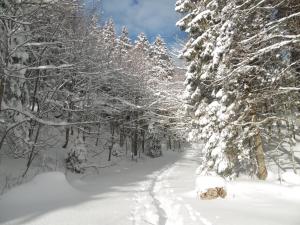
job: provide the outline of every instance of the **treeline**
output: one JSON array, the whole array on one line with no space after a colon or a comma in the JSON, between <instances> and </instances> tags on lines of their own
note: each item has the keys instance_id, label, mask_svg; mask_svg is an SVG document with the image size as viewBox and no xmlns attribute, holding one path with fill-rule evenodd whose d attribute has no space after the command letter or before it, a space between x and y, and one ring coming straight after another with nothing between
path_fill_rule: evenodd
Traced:
<instances>
[{"instance_id":1,"label":"treeline","mask_svg":"<svg viewBox=\"0 0 300 225\"><path fill-rule=\"evenodd\" d=\"M293 148L295 144L297 129L297 116L299 125L300 93L300 5L298 0L279 0L265 1L247 0L243 1L237 0L207 0L178 0L176 4L176 10L185 16L176 24L189 34L189 39L183 51L183 56L189 63L186 81L186 92L185 96L192 122L191 140L204 140L206 144L204 150L206 157L206 162L203 166L203 171L215 171L224 176L235 176L242 173L255 174L261 179L267 179L267 170L265 160L265 154L267 150L279 150L284 143L290 146L287 151L293 164L293 168L296 173L295 158ZM280 154L274 158L279 167Z\"/></svg>"},{"instance_id":2,"label":"treeline","mask_svg":"<svg viewBox=\"0 0 300 225\"><path fill-rule=\"evenodd\" d=\"M165 44L161 37L157 37L154 43L150 44L145 35L140 33L135 42L131 42L126 28L124 27L120 36L116 35L113 20L108 20L103 26L99 26L99 18L95 13L89 14L83 6L80 1L64 0L57 1L47 0L1 0L0 5L0 151L7 145L11 155L27 159L27 169L39 153L37 146L42 128L48 127L64 127L64 139L63 148L67 148L70 143L70 138L76 129L76 144L78 148L74 147L67 160L68 165L78 172L82 172L81 168L77 166L83 162L84 158L81 146L89 136L100 137L99 129L104 126L110 128L109 161L112 156L112 146L118 141L122 147L125 139L129 139L133 158L137 158L139 146L150 155L155 156L161 154L160 149L161 142L164 137L170 137L174 140L180 138L176 134L175 123L178 117L175 113L178 106L178 85L172 85L174 81L175 69ZM152 147L145 149L145 140L151 143Z\"/></svg>"}]
</instances>

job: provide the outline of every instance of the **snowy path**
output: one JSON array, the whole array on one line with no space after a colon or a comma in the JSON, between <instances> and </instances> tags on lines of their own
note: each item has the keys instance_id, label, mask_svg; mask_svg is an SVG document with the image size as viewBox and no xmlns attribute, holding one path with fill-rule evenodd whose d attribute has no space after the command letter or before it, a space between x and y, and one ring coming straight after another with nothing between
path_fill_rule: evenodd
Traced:
<instances>
[{"instance_id":1,"label":"snowy path","mask_svg":"<svg viewBox=\"0 0 300 225\"><path fill-rule=\"evenodd\" d=\"M133 214L133 220L135 225L144 225L148 224L161 225L249 225L257 224L262 225L300 225L300 186L286 185L279 185L272 182L264 182L244 180L227 183L228 196L224 199L219 199L211 201L203 201L198 198L194 189L196 175L195 173L201 161L201 157L196 149L189 149L181 158L174 163L148 176L148 180L141 183L141 188L136 195L136 205Z\"/></svg>"},{"instance_id":2,"label":"snowy path","mask_svg":"<svg viewBox=\"0 0 300 225\"><path fill-rule=\"evenodd\" d=\"M194 187L194 178L195 172L201 161L198 151L191 149L179 160L170 166L167 166L161 170L149 176L149 180L142 183L142 188L136 196L136 208L133 214L135 215L133 218L134 224L141 225L151 224L160 225L186 225L184 224L193 225L210 225L211 223L205 218L203 218L199 212L193 209L191 205L185 202L182 196L192 194L191 192Z\"/></svg>"},{"instance_id":3,"label":"snowy path","mask_svg":"<svg viewBox=\"0 0 300 225\"><path fill-rule=\"evenodd\" d=\"M29 183L13 189L0 198L0 225L112 225L242 225L251 225L255 224L262 225L300 225L300 186L282 186L267 182L243 181L230 182L226 185L229 193L226 199L219 199L211 201L203 201L197 198L194 190L195 172L201 161L198 149L189 149L183 154L165 152L164 157L137 162L126 161L115 167L103 169L98 176L89 176L83 179L72 180L71 185L67 182L62 173L50 173L39 176Z\"/></svg>"},{"instance_id":4,"label":"snowy path","mask_svg":"<svg viewBox=\"0 0 300 225\"><path fill-rule=\"evenodd\" d=\"M170 166L180 158L180 154L171 152L166 152L163 158L142 160L137 163L129 160L125 161L114 167L102 169L99 175L88 176L83 179L74 179L69 183L62 173L47 173L36 177L33 181L15 188L11 190L0 198L0 225L64 225L68 224L73 225L130 225L134 224L139 225L139 222L135 220L134 210L138 210L137 206L138 202L137 196L139 192L146 188L152 189L155 184L155 175L165 168ZM156 215L162 211L157 211L149 217L163 218ZM156 200L156 206L159 210L159 204ZM153 212L145 210L144 214ZM148 199L154 199L152 194ZM150 203L148 207L153 207Z\"/></svg>"}]
</instances>

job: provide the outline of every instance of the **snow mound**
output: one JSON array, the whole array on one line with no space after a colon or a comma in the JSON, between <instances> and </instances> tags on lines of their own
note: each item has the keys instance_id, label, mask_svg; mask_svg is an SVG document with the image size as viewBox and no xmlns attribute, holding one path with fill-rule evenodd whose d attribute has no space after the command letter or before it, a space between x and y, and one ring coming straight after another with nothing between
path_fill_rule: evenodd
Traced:
<instances>
[{"instance_id":1,"label":"snow mound","mask_svg":"<svg viewBox=\"0 0 300 225\"><path fill-rule=\"evenodd\" d=\"M282 174L282 178L286 183L296 185L300 185L300 176L296 174L293 172L286 172Z\"/></svg>"},{"instance_id":2,"label":"snow mound","mask_svg":"<svg viewBox=\"0 0 300 225\"><path fill-rule=\"evenodd\" d=\"M51 172L47 173L44 173L36 176L32 181L32 182L28 184L28 188L31 188L32 190L37 189L42 190L47 193L48 197L49 195L56 196L62 194L66 195L67 193L67 196L74 194L79 194L79 191L78 191L70 185L70 184L67 180L64 173L58 172Z\"/></svg>"},{"instance_id":3,"label":"snow mound","mask_svg":"<svg viewBox=\"0 0 300 225\"><path fill-rule=\"evenodd\" d=\"M81 195L81 193L70 185L66 178L64 174L60 172L48 172L50 173L45 173L38 175L30 182L14 188L2 196L2 203L6 201L11 203L16 202L23 202L21 203L30 202L47 202L62 199L71 198L75 196Z\"/></svg>"},{"instance_id":4,"label":"snow mound","mask_svg":"<svg viewBox=\"0 0 300 225\"><path fill-rule=\"evenodd\" d=\"M208 189L212 188L216 188L216 187L220 188L224 188L226 187L226 183L224 179L220 177L214 176L198 176L196 179L195 185L195 189L197 193L202 193L208 191Z\"/></svg>"}]
</instances>

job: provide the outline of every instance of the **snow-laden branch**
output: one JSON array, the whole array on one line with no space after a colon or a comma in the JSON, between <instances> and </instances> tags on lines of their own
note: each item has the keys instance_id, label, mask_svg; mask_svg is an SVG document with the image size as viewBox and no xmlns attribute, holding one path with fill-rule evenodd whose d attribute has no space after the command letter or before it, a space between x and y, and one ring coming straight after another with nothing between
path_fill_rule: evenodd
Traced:
<instances>
[{"instance_id":1,"label":"snow-laden branch","mask_svg":"<svg viewBox=\"0 0 300 225\"><path fill-rule=\"evenodd\" d=\"M22 110L22 111L16 108L10 107L5 107L7 108L3 108L0 112L3 111L14 111L19 113L31 119L32 120L44 125L49 126L57 126L55 127L62 126L69 126L80 125L97 124L101 123L103 121L94 121L76 122L64 122L66 121L60 122L56 122L39 118L30 112L25 110ZM27 119L26 119L24 120L29 120Z\"/></svg>"},{"instance_id":2,"label":"snow-laden branch","mask_svg":"<svg viewBox=\"0 0 300 225\"><path fill-rule=\"evenodd\" d=\"M233 125L238 126L242 126L253 125L257 126L262 125L268 123L270 123L272 121L288 121L284 118L283 118L275 116L270 116L272 117L268 117L260 121L254 121L242 123L230 123Z\"/></svg>"},{"instance_id":3,"label":"snow-laden branch","mask_svg":"<svg viewBox=\"0 0 300 225\"><path fill-rule=\"evenodd\" d=\"M69 68L73 66L72 64L63 64L58 66L52 65L46 65L34 67L29 67L25 69L32 70L42 70L57 69L65 69Z\"/></svg>"},{"instance_id":4,"label":"snow-laden branch","mask_svg":"<svg viewBox=\"0 0 300 225\"><path fill-rule=\"evenodd\" d=\"M284 22L295 17L300 17L300 12L295 12L297 13L294 13L286 17L284 17L278 20L274 21L271 22L266 25L266 27L267 27L271 26L275 24L279 24Z\"/></svg>"},{"instance_id":5,"label":"snow-laden branch","mask_svg":"<svg viewBox=\"0 0 300 225\"><path fill-rule=\"evenodd\" d=\"M30 42L28 43L27 43L23 46L27 46L25 47L30 46L36 46L34 47L39 46L46 46L53 45L64 44L61 42Z\"/></svg>"},{"instance_id":6,"label":"snow-laden branch","mask_svg":"<svg viewBox=\"0 0 300 225\"><path fill-rule=\"evenodd\" d=\"M283 41L269 46L261 49L254 53L252 54L255 55L255 58L263 54L268 53L274 50L276 50L284 46L292 44L300 43L300 39L300 35L296 35L299 37L299 39L295 39Z\"/></svg>"},{"instance_id":7,"label":"snow-laden branch","mask_svg":"<svg viewBox=\"0 0 300 225\"><path fill-rule=\"evenodd\" d=\"M241 11L245 11L249 12L255 10L259 7L264 3L266 2L266 0L262 0L259 2L254 6L248 9L244 10ZM245 3L238 7L236 8L240 8L242 6L246 5L246 4L250 2L248 1L246 1Z\"/></svg>"},{"instance_id":8,"label":"snow-laden branch","mask_svg":"<svg viewBox=\"0 0 300 225\"><path fill-rule=\"evenodd\" d=\"M283 90L292 91L300 91L300 87L280 87L279 90Z\"/></svg>"},{"instance_id":9,"label":"snow-laden branch","mask_svg":"<svg viewBox=\"0 0 300 225\"><path fill-rule=\"evenodd\" d=\"M277 43L274 44L261 49L251 54L252 56L251 58L247 58L243 61L239 63L235 69L230 72L227 76L223 77L213 83L217 83L221 81L225 80L229 78L234 74L245 69L245 67L249 67L249 63L253 61L259 57L263 55L272 51L277 50L285 46L293 44L300 43L300 39L291 39L293 40L288 40Z\"/></svg>"},{"instance_id":10,"label":"snow-laden branch","mask_svg":"<svg viewBox=\"0 0 300 225\"><path fill-rule=\"evenodd\" d=\"M251 42L252 41L256 38L260 36L266 35L266 34L272 30L277 28L277 25L295 17L300 17L300 12L296 12L298 13L291 14L290 16L282 18L276 21L273 21L267 24L265 29L261 32L260 32L249 38L241 41L240 43L242 44L246 44ZM288 38L291 36L289 35L283 35L283 37ZM300 35L296 35L295 39L296 37Z\"/></svg>"}]
</instances>

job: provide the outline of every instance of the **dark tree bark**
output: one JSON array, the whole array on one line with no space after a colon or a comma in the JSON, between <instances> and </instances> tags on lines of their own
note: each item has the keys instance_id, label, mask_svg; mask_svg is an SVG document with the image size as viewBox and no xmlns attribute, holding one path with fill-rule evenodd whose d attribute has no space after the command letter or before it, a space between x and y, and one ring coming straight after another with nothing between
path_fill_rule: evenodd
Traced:
<instances>
[{"instance_id":1,"label":"dark tree bark","mask_svg":"<svg viewBox=\"0 0 300 225\"><path fill-rule=\"evenodd\" d=\"M168 149L171 150L172 149L172 145L171 136L168 136Z\"/></svg>"},{"instance_id":2,"label":"dark tree bark","mask_svg":"<svg viewBox=\"0 0 300 225\"><path fill-rule=\"evenodd\" d=\"M100 122L98 125L97 136L97 137L96 141L95 146L98 146L99 139L100 133Z\"/></svg>"},{"instance_id":3,"label":"dark tree bark","mask_svg":"<svg viewBox=\"0 0 300 225\"><path fill-rule=\"evenodd\" d=\"M70 133L70 129L68 126L65 131L65 144L61 147L66 148L68 146Z\"/></svg>"},{"instance_id":4,"label":"dark tree bark","mask_svg":"<svg viewBox=\"0 0 300 225\"><path fill-rule=\"evenodd\" d=\"M128 144L126 136L125 139L125 145L126 157L128 153Z\"/></svg>"},{"instance_id":5,"label":"dark tree bark","mask_svg":"<svg viewBox=\"0 0 300 225\"><path fill-rule=\"evenodd\" d=\"M145 150L145 132L146 131L142 130L142 151L144 154Z\"/></svg>"},{"instance_id":6,"label":"dark tree bark","mask_svg":"<svg viewBox=\"0 0 300 225\"><path fill-rule=\"evenodd\" d=\"M38 152L35 151L35 146L38 140L38 139L40 132L41 125L39 124L37 129L35 138L34 143L31 149L30 155L29 155L26 167L26 169L23 174L22 177L26 177L25 176L27 173L34 159L38 153Z\"/></svg>"},{"instance_id":7,"label":"dark tree bark","mask_svg":"<svg viewBox=\"0 0 300 225\"><path fill-rule=\"evenodd\" d=\"M0 80L0 110L1 112L2 101L4 93L4 81L2 77Z\"/></svg>"},{"instance_id":8,"label":"dark tree bark","mask_svg":"<svg viewBox=\"0 0 300 225\"><path fill-rule=\"evenodd\" d=\"M61 147L66 148L67 148L69 142L70 130L71 129L73 128L67 127L66 126L65 139L65 144ZM71 112L68 112L68 115L67 122L71 122L71 118L72 116ZM73 109L74 107L74 103L72 102L70 102L69 107L69 109ZM71 130L72 135L73 134L73 130ZM79 132L78 133L79 135Z\"/></svg>"},{"instance_id":9,"label":"dark tree bark","mask_svg":"<svg viewBox=\"0 0 300 225\"><path fill-rule=\"evenodd\" d=\"M123 147L124 143L125 134L124 133L124 127L120 129L120 135L119 139L120 137L120 142L119 143L120 147Z\"/></svg>"},{"instance_id":10,"label":"dark tree bark","mask_svg":"<svg viewBox=\"0 0 300 225\"><path fill-rule=\"evenodd\" d=\"M112 123L110 124L111 134L111 142L109 146L109 152L108 161L111 161L112 151L114 143L114 136L115 130L114 123Z\"/></svg>"},{"instance_id":11,"label":"dark tree bark","mask_svg":"<svg viewBox=\"0 0 300 225\"><path fill-rule=\"evenodd\" d=\"M138 138L137 129L135 129L131 140L132 141L131 145L132 151L132 159L137 157L138 153L138 145L137 141L138 143Z\"/></svg>"}]
</instances>

